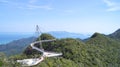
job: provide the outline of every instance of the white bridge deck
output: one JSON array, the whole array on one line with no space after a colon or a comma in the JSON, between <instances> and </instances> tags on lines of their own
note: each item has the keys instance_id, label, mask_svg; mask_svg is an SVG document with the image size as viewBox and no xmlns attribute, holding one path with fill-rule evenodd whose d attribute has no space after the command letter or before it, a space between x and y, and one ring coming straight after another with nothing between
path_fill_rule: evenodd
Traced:
<instances>
[{"instance_id":1,"label":"white bridge deck","mask_svg":"<svg viewBox=\"0 0 120 67\"><path fill-rule=\"evenodd\" d=\"M39 45L43 45L41 43L44 42L50 42L56 40L54 39L52 40L43 40L34 42L30 44L32 48L38 51L42 52L42 56L39 58L33 58L20 60L18 60L16 61L20 63L24 66L31 66L36 65L44 60L45 57L51 57L58 56L62 55L62 53L58 53L45 51L44 50L34 46L35 44L39 43L41 44Z\"/></svg>"}]
</instances>

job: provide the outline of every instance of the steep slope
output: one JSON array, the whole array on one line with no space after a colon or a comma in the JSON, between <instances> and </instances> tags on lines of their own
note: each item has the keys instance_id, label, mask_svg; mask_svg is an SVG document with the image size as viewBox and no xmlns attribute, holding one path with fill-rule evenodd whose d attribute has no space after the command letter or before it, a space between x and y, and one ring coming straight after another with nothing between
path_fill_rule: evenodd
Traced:
<instances>
[{"instance_id":1,"label":"steep slope","mask_svg":"<svg viewBox=\"0 0 120 67\"><path fill-rule=\"evenodd\" d=\"M23 53L27 55L32 55L33 56L37 54L39 54L41 53L36 50L32 49L32 48L29 44L26 49L25 49ZM54 42L49 42L47 43L42 43L42 47L40 44L35 44L35 46L37 46L39 48L44 48L46 50L51 50L53 48L51 44ZM56 39L54 37L49 34L45 33L44 32L41 36L36 39L37 41L49 39Z\"/></svg>"},{"instance_id":2,"label":"steep slope","mask_svg":"<svg viewBox=\"0 0 120 67\"><path fill-rule=\"evenodd\" d=\"M113 33L108 36L114 39L119 40L120 40L120 29L117 30Z\"/></svg>"},{"instance_id":3,"label":"steep slope","mask_svg":"<svg viewBox=\"0 0 120 67\"><path fill-rule=\"evenodd\" d=\"M42 62L39 64L35 66L32 67L79 67L75 62L64 58L48 58L46 59Z\"/></svg>"},{"instance_id":4,"label":"steep slope","mask_svg":"<svg viewBox=\"0 0 120 67\"><path fill-rule=\"evenodd\" d=\"M56 41L52 42L42 43L42 47L47 51L61 52L64 54L61 57L45 58L45 60L39 64L32 67L119 67L120 65L120 42L118 41L119 37L118 36L116 41L116 37L118 35L120 34L118 32L116 36L115 37L115 38L107 36L103 34L97 33L95 33L88 39L84 42L83 42L78 39L71 38L57 39ZM25 46L28 47L24 50L23 54L10 57L10 59L6 59L3 54L0 54L3 58L0 57L0 66L11 67L18 66L16 67L21 67L21 65L16 63L14 60L18 59L33 58L40 57L41 55L41 53L36 50L32 49L30 45ZM56 39L52 35L44 33L38 38L37 37L37 41L41 40L52 39ZM22 46L21 49L19 44L18 48L19 47L18 49L17 46L13 45L16 50L20 50L24 48ZM40 44L35 44L36 47L41 48ZM22 41L20 42L15 42L20 44ZM2 46L0 50L3 50ZM8 49L13 49L13 47L12 47ZM5 49L7 49L6 47Z\"/></svg>"},{"instance_id":5,"label":"steep slope","mask_svg":"<svg viewBox=\"0 0 120 67\"><path fill-rule=\"evenodd\" d=\"M55 42L47 43L43 43L43 48L48 51L61 52L63 53L62 58L63 56L63 60L65 59L69 59L69 61L77 63L76 64L76 65L72 66L75 67L73 66L77 67L76 66L78 62L82 61L81 62L84 60L85 51L84 47L85 49L85 44L82 42L76 39L71 38L67 38L65 39L59 39L61 40L57 39ZM39 55L40 53L32 49L31 49L30 45L24 52L24 54L26 54L28 56L33 57L37 55L35 54ZM49 34L43 34L39 37L42 37L40 38L44 40L45 39L49 39L53 38L51 39L55 38L53 37ZM37 47L41 47L40 46L36 44ZM58 62L58 59L56 59L56 62ZM49 60L52 61L52 60L53 59ZM70 63L65 63L68 64ZM81 52L82 50L82 54ZM64 62L66 61L64 61L62 61ZM62 63L61 65L63 65ZM30 56L31 55L33 56Z\"/></svg>"},{"instance_id":6,"label":"steep slope","mask_svg":"<svg viewBox=\"0 0 120 67\"><path fill-rule=\"evenodd\" d=\"M13 41L9 43L4 45L0 45L0 52L4 52L7 56L18 54L22 53L22 52L31 42L35 41L36 38L34 37L28 37L30 38L25 38Z\"/></svg>"},{"instance_id":7,"label":"steep slope","mask_svg":"<svg viewBox=\"0 0 120 67\"><path fill-rule=\"evenodd\" d=\"M98 45L96 44L101 45L107 45L111 44L115 44L119 43L114 40L110 38L103 34L97 33L94 34L90 37L92 38L90 38L85 42L88 44L94 44Z\"/></svg>"},{"instance_id":8,"label":"steep slope","mask_svg":"<svg viewBox=\"0 0 120 67\"><path fill-rule=\"evenodd\" d=\"M52 51L61 52L64 54L60 57L62 58L47 58L41 63L36 66L40 67L38 66L45 67L49 67L56 66L54 67L61 65L61 67L64 67L64 63L65 64L68 64L68 66L77 67L119 67L120 65L120 55L119 57L120 53L120 43L117 41L106 36L106 35L98 33L96 33L84 43L77 39L69 38L62 39L58 39L54 42L48 43L43 43L43 48L48 51ZM34 50L29 46L24 52L25 55L26 53L26 56L30 58L31 57L40 57L40 52L38 52L35 50ZM54 37L49 34L43 34L40 36L41 38L42 39L53 39ZM35 45L40 48L40 45L38 44ZM74 64L75 65L70 65L70 64ZM38 38L38 39L39 40L40 38ZM66 65L65 66L66 67Z\"/></svg>"},{"instance_id":9,"label":"steep slope","mask_svg":"<svg viewBox=\"0 0 120 67\"><path fill-rule=\"evenodd\" d=\"M115 40L108 37L104 35L99 33L95 33L90 39L87 40L89 41L86 41L87 46L86 47L90 49L86 50L89 52L89 56L98 62L103 65L103 67L105 66L104 65L108 67L110 66L114 67L118 67L120 64L119 65L120 60L117 59L120 59L119 54L120 56L120 43Z\"/></svg>"}]
</instances>

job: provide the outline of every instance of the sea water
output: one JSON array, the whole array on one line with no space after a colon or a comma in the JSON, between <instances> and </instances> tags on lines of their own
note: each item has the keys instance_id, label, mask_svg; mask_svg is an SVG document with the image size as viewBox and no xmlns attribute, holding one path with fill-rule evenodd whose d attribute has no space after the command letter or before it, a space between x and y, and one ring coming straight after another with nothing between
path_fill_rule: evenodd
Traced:
<instances>
[{"instance_id":1,"label":"sea water","mask_svg":"<svg viewBox=\"0 0 120 67\"><path fill-rule=\"evenodd\" d=\"M14 40L16 40L29 37L34 36L34 35L30 33L29 34L27 33L22 34L24 33L0 33L0 46L2 44L6 44Z\"/></svg>"}]
</instances>

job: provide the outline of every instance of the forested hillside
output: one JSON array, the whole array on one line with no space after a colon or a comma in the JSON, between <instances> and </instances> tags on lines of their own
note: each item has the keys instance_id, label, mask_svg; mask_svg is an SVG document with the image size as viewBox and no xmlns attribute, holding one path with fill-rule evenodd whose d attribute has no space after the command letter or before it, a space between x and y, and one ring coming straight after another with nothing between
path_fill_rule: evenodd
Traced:
<instances>
[{"instance_id":1,"label":"forested hillside","mask_svg":"<svg viewBox=\"0 0 120 67\"><path fill-rule=\"evenodd\" d=\"M88 49L89 53L89 55L90 53L93 58L92 61L95 61L97 65L100 64L100 66L107 67L105 66L110 67L119 67L120 65L120 60L117 59L120 59L119 55L120 57L120 51L119 53L120 49L120 42L116 41L115 40L108 37L104 35L99 33L95 33L87 42L86 40L86 44L89 45L85 47L88 47L89 51Z\"/></svg>"},{"instance_id":2,"label":"forested hillside","mask_svg":"<svg viewBox=\"0 0 120 67\"><path fill-rule=\"evenodd\" d=\"M45 60L39 64L32 67L119 67L120 65L120 42L115 39L111 38L110 37L103 34L97 33L95 33L88 39L84 42L83 42L78 39L71 38L57 39L56 41L47 43L43 43L43 48L48 51L61 52L63 53L63 55L59 57L45 58ZM18 59L33 58L42 56L41 55L41 53L35 50L34 50L29 46L28 46L21 55L12 56L9 58L4 58L6 57L2 56L3 58L0 59L0 65L3 66L7 66L11 67L16 66L21 67L21 65L15 62ZM49 34L43 33L37 40L43 39L41 40L51 39L55 39L55 37L54 37ZM40 45L38 44L34 45L40 48ZM2 61L3 59L7 59L6 60ZM11 61L13 62L7 62L11 60ZM5 54L0 54L3 55Z\"/></svg>"},{"instance_id":3,"label":"forested hillside","mask_svg":"<svg viewBox=\"0 0 120 67\"><path fill-rule=\"evenodd\" d=\"M118 29L118 30L108 36L112 38L120 41L120 29Z\"/></svg>"},{"instance_id":4,"label":"forested hillside","mask_svg":"<svg viewBox=\"0 0 120 67\"><path fill-rule=\"evenodd\" d=\"M70 60L70 61L74 62L76 66L72 66L75 67L97 67L95 66L100 67L116 67L120 66L120 61L117 59L120 59L119 54L120 56L120 44L117 40L116 42L115 40L110 38L103 34L98 33L94 33L96 34L92 34L94 35L90 37L92 38L90 38L85 42L83 42L77 39L69 38L63 39L59 39L52 43L46 44L43 43L44 46L43 46L45 50L53 51L62 52L63 54L61 58L64 59ZM54 59L54 61L57 61L55 62L51 62L51 66L45 63L49 60L49 61L52 60L51 61L53 60L51 57L51 59L47 59L40 64L41 67L42 63L46 65L46 67L52 67L52 63L54 67L54 63L57 63L58 59ZM55 37L52 37L52 36L48 34L44 34L40 37L43 39L52 39ZM24 54L28 55L27 52L31 52L27 49L24 51L28 51ZM61 67L62 67L63 64L61 62ZM37 55L37 50L36 53ZM57 64L56 66L58 66Z\"/></svg>"},{"instance_id":5,"label":"forested hillside","mask_svg":"<svg viewBox=\"0 0 120 67\"><path fill-rule=\"evenodd\" d=\"M8 56L14 55L22 53L24 49L26 49L29 44L36 40L36 38L34 37L30 37L28 38L24 38L17 40L15 40L7 44L1 45L0 46L0 52L3 52Z\"/></svg>"}]
</instances>

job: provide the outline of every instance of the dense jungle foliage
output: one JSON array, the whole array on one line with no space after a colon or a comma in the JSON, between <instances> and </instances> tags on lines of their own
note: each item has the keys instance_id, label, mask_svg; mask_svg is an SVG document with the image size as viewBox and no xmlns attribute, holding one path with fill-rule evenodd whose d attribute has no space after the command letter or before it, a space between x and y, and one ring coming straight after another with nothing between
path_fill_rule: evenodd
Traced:
<instances>
[{"instance_id":1,"label":"dense jungle foliage","mask_svg":"<svg viewBox=\"0 0 120 67\"><path fill-rule=\"evenodd\" d=\"M63 54L63 55L59 57L45 58L45 60L37 65L32 67L120 67L120 43L117 37L117 41L114 36L114 38L107 36L103 34L97 33L95 33L88 39L84 42L83 42L79 39L68 38L60 39L55 40L57 41L52 42L42 43L42 46L46 51L62 52ZM2 53L0 53L0 67L20 67L22 66L18 63L16 63L16 60L19 59L31 58L40 57L41 55L41 53L36 50L32 49L29 45L24 51L23 54L7 57ZM41 39L42 40L51 39L55 39L55 37L54 37L49 34L43 33L37 40L37 41ZM41 48L41 46L38 44L36 44L37 47Z\"/></svg>"}]
</instances>

